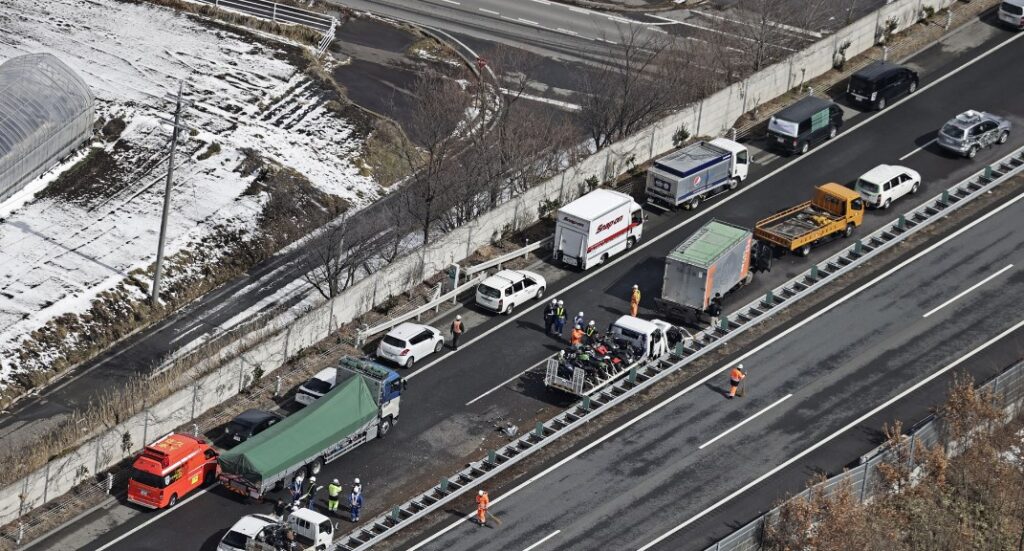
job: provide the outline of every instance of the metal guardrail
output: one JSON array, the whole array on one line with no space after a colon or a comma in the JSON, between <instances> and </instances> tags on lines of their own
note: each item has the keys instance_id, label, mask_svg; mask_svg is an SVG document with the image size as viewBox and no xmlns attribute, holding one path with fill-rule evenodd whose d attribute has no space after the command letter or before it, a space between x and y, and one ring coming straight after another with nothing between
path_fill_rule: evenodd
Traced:
<instances>
[{"instance_id":1,"label":"metal guardrail","mask_svg":"<svg viewBox=\"0 0 1024 551\"><path fill-rule=\"evenodd\" d=\"M325 14L301 9L285 4L263 0L196 0L220 8L231 10L281 23L289 23L301 25L326 33L330 32L332 36L336 22L334 18Z\"/></svg>"},{"instance_id":2,"label":"metal guardrail","mask_svg":"<svg viewBox=\"0 0 1024 551\"><path fill-rule=\"evenodd\" d=\"M462 272L468 277L494 267L501 269L502 264L521 257L525 259L529 253L553 244L553 236L541 240L506 254L482 263L467 268Z\"/></svg>"},{"instance_id":3,"label":"metal guardrail","mask_svg":"<svg viewBox=\"0 0 1024 551\"><path fill-rule=\"evenodd\" d=\"M453 476L442 479L438 485L379 516L337 541L331 549L350 551L362 551L383 540L503 471L676 371L700 358L851 270L1016 175L1024 171L1024 146L923 203L918 207L822 262L816 263L808 271L769 291L763 299L756 300L720 320L720 325L685 340L676 350L683 358L675 364L664 358L630 371L627 377L589 395L552 419L536 425L535 429L498 450L491 451L486 458L473 462Z\"/></svg>"},{"instance_id":4,"label":"metal guardrail","mask_svg":"<svg viewBox=\"0 0 1024 551\"><path fill-rule=\"evenodd\" d=\"M882 489L881 478L877 475L879 466L884 463L891 463L898 459L897 452L884 443L867 454L859 466L830 478L789 498L788 502L810 498L812 492L822 492L826 494L847 483L860 503L871 500L877 491ZM779 506L755 519L709 547L704 551L760 551L765 526L776 518L780 511ZM1009 404L1024 399L1024 361L1009 368L979 387L993 391L1004 407ZM942 443L942 418L932 414L918 422L906 433L908 449L907 464L914 468L917 463L915 456L916 448L922 446L926 449Z\"/></svg>"},{"instance_id":5,"label":"metal guardrail","mask_svg":"<svg viewBox=\"0 0 1024 551\"><path fill-rule=\"evenodd\" d=\"M421 315L433 309L435 313L439 311L440 305L450 301L454 303L458 295L482 281L484 277L477 277L459 285L454 289L415 309L392 318L375 326L362 328L357 331L357 346L362 346L367 338L393 328L399 324L414 318L419 322Z\"/></svg>"}]
</instances>

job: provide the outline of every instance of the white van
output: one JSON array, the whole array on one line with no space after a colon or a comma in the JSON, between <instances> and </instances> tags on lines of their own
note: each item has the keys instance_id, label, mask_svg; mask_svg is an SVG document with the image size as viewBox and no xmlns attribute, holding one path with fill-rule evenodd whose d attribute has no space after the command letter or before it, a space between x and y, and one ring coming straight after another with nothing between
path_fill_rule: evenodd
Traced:
<instances>
[{"instance_id":1,"label":"white van","mask_svg":"<svg viewBox=\"0 0 1024 551\"><path fill-rule=\"evenodd\" d=\"M515 306L532 299L538 299L542 297L547 284L544 278L538 274L532 272L520 270L502 270L487 278L476 287L476 305L498 313L512 314Z\"/></svg>"},{"instance_id":2,"label":"white van","mask_svg":"<svg viewBox=\"0 0 1024 551\"><path fill-rule=\"evenodd\" d=\"M279 521L272 516L261 514L245 515L233 525L222 538L217 547L217 551L244 551L250 546L250 542L262 531L264 527L272 525Z\"/></svg>"},{"instance_id":3,"label":"white van","mask_svg":"<svg viewBox=\"0 0 1024 551\"><path fill-rule=\"evenodd\" d=\"M875 167L860 177L855 184L854 188L863 198L868 205L875 208L888 209L892 202L908 194L913 194L917 192L921 183L921 176L917 171L901 166L883 164Z\"/></svg>"},{"instance_id":4,"label":"white van","mask_svg":"<svg viewBox=\"0 0 1024 551\"><path fill-rule=\"evenodd\" d=\"M632 248L641 239L644 219L641 207L630 195L606 189L597 189L564 206L557 211L554 239L554 250L555 260L585 270L589 267L607 261L609 257Z\"/></svg>"},{"instance_id":5,"label":"white van","mask_svg":"<svg viewBox=\"0 0 1024 551\"><path fill-rule=\"evenodd\" d=\"M624 315L610 325L608 334L624 338L644 351L644 358L656 358L665 354L668 350L666 334L673 326L669 323L659 319L645 320L628 315Z\"/></svg>"}]
</instances>

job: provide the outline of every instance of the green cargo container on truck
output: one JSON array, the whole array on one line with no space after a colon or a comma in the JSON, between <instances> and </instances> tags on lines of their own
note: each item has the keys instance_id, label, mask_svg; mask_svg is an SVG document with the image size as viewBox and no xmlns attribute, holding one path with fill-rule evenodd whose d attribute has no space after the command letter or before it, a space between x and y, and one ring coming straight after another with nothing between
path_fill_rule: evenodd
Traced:
<instances>
[{"instance_id":1,"label":"green cargo container on truck","mask_svg":"<svg viewBox=\"0 0 1024 551\"><path fill-rule=\"evenodd\" d=\"M345 357L339 362L336 387L310 405L220 456L221 473L219 479L231 491L260 500L269 491L281 487L293 477L304 477L317 474L322 466L376 437L383 437L398 420L400 397L404 383L397 373L373 361Z\"/></svg>"}]
</instances>

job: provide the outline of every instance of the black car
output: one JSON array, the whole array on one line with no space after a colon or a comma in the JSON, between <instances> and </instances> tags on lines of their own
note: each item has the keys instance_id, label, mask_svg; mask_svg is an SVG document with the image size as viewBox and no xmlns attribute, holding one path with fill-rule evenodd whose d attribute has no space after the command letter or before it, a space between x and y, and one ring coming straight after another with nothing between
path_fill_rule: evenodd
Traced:
<instances>
[{"instance_id":1,"label":"black car","mask_svg":"<svg viewBox=\"0 0 1024 551\"><path fill-rule=\"evenodd\" d=\"M225 428L224 443L228 446L237 444L243 442L270 427L284 418L275 413L257 409L249 409L236 416Z\"/></svg>"},{"instance_id":2,"label":"black car","mask_svg":"<svg viewBox=\"0 0 1024 551\"><path fill-rule=\"evenodd\" d=\"M876 61L856 72L851 78L847 87L847 98L852 103L879 110L883 109L897 98L914 93L918 89L919 81L917 73L910 69L896 64L880 61Z\"/></svg>"},{"instance_id":3,"label":"black car","mask_svg":"<svg viewBox=\"0 0 1024 551\"><path fill-rule=\"evenodd\" d=\"M769 146L787 153L806 153L810 147L836 136L843 123L843 113L840 107L831 101L808 95L794 104L778 112L769 119L767 137Z\"/></svg>"}]
</instances>

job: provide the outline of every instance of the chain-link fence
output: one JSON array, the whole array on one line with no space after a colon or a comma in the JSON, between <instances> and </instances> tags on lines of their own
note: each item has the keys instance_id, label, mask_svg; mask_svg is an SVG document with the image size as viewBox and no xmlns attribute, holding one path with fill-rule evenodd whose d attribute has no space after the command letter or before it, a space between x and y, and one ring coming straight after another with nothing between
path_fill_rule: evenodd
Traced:
<instances>
[{"instance_id":1,"label":"chain-link fence","mask_svg":"<svg viewBox=\"0 0 1024 551\"><path fill-rule=\"evenodd\" d=\"M820 492L825 495L847 484L860 503L867 501L882 490L882 481L878 469L880 465L900 461L900 451L883 446L875 450L856 468L830 478L818 485L793 496L790 500L810 499L812 492ZM1024 362L1020 362L981 385L981 389L992 391L995 400L1005 409L1011 412L1017 411L1024 400ZM756 551L761 549L762 536L765 525L777 517L780 508L775 508L754 520L707 549L706 551ZM930 449L937 445L948 445L944 438L941 416L930 415L913 426L907 433L906 461L911 470L918 465L916 450Z\"/></svg>"}]
</instances>

